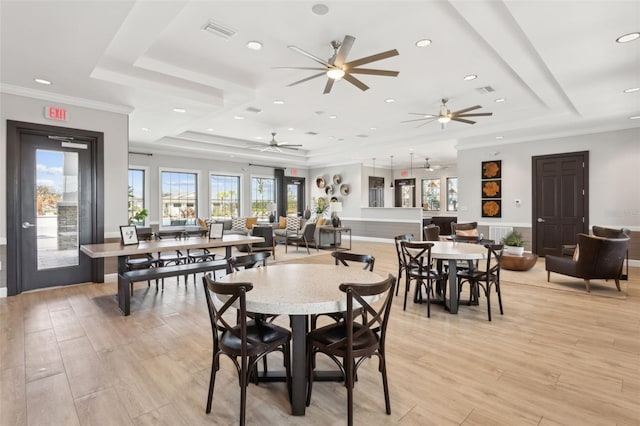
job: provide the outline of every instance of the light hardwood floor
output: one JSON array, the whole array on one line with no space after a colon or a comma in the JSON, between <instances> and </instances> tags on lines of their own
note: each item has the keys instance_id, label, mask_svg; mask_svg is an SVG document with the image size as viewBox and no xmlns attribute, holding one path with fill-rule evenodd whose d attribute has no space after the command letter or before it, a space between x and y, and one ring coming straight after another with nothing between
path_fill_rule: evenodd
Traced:
<instances>
[{"instance_id":1,"label":"light hardwood floor","mask_svg":"<svg viewBox=\"0 0 640 426\"><path fill-rule=\"evenodd\" d=\"M382 388L375 358L363 364L355 390L355 424L450 425L640 425L640 283L638 267L633 269L625 300L502 282L505 316L500 315L494 302L493 321L487 322L485 300L478 306L461 306L459 315L450 315L440 306L432 306L431 319L426 318L426 306L411 304L402 312L402 293L394 299L387 345L392 415L385 415ZM229 361L223 361L216 387L212 414L204 414L211 356L211 334L201 282L195 286L191 276L188 285L167 279L163 293L138 282L131 317L120 316L113 298L116 283L90 284L29 293L0 300L0 425L161 425L238 424L239 392L234 368ZM317 383L306 417L292 417L283 383L249 386L247 415L248 425L343 425L346 421L346 392L339 383ZM354 242L354 251L376 255L376 273L398 273L393 244ZM329 255L300 258L295 262L331 263ZM278 359L270 359L270 366L278 365Z\"/></svg>"}]
</instances>

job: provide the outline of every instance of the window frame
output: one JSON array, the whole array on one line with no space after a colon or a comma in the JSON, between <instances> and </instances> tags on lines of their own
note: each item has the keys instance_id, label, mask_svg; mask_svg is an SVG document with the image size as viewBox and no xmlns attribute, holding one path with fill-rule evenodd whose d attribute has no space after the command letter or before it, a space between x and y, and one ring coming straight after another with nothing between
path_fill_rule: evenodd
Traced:
<instances>
[{"instance_id":1,"label":"window frame","mask_svg":"<svg viewBox=\"0 0 640 426\"><path fill-rule=\"evenodd\" d=\"M441 188L442 180L439 176L438 178L427 178L421 179L421 205L424 211L441 211L441 199L442 193ZM428 201L426 198L429 194L428 187L427 189L428 182L437 182L437 197L432 201L437 201L437 208L431 208L429 207L425 208L425 205L429 205Z\"/></svg>"},{"instance_id":2,"label":"window frame","mask_svg":"<svg viewBox=\"0 0 640 426\"><path fill-rule=\"evenodd\" d=\"M201 176L201 171L193 169L169 168L161 167L158 170L158 194L159 198L158 202L159 206L159 212L158 216L159 226L161 228L176 226L169 224L167 225L163 224L164 219L163 212L163 173L174 173L191 174L195 175L195 188L194 193L196 198L194 203L195 207L195 214L193 219L193 223L188 223L189 218L184 226L196 225L200 212L200 205L199 207L200 199L199 195Z\"/></svg>"},{"instance_id":3,"label":"window frame","mask_svg":"<svg viewBox=\"0 0 640 426\"><path fill-rule=\"evenodd\" d=\"M149 223L150 219L149 186L149 167L145 166L129 165L128 168L128 179L129 177L129 171L134 170L138 170L143 172L143 209L145 208L149 210L149 215L145 219L141 225L145 226ZM129 207L127 210L127 221L129 218ZM127 201L127 205L129 204Z\"/></svg>"},{"instance_id":4,"label":"window frame","mask_svg":"<svg viewBox=\"0 0 640 426\"><path fill-rule=\"evenodd\" d=\"M248 198L249 200L249 215L258 217L258 219L268 219L269 215L269 212L266 207L271 201L277 205L277 196L278 198L277 189L277 182L275 176L264 175L258 174L251 174L249 178L250 182L249 187L250 193ZM265 215L254 214L253 206L254 202L253 197L253 183L254 179L265 179L269 180L273 182L273 200L266 200L265 208Z\"/></svg>"},{"instance_id":5,"label":"window frame","mask_svg":"<svg viewBox=\"0 0 640 426\"><path fill-rule=\"evenodd\" d=\"M222 176L238 178L238 193L237 197L238 201L238 217L242 217L243 199L243 174L225 172L209 171L208 188L207 194L208 206L208 213L210 218L228 219L234 216L232 215L228 217L224 216L213 216L212 205L212 188L212 184L211 180L213 176Z\"/></svg>"},{"instance_id":6,"label":"window frame","mask_svg":"<svg viewBox=\"0 0 640 426\"><path fill-rule=\"evenodd\" d=\"M452 177L446 177L446 211L451 212L458 212L458 194L459 190L458 179L457 175ZM452 201L453 195L449 195L453 185L450 185L450 181L452 181L455 180L455 187L454 192L455 196L455 200L456 201ZM449 208L452 202L455 203L453 208Z\"/></svg>"}]
</instances>

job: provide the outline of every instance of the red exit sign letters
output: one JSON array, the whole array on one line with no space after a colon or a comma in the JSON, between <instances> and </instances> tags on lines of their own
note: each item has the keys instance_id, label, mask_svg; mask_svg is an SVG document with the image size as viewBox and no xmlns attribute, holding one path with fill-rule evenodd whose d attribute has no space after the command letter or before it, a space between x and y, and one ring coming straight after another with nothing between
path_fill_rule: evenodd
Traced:
<instances>
[{"instance_id":1,"label":"red exit sign letters","mask_svg":"<svg viewBox=\"0 0 640 426\"><path fill-rule=\"evenodd\" d=\"M48 119L62 121L67 121L67 110L64 108L52 106L45 106L45 117Z\"/></svg>"}]
</instances>

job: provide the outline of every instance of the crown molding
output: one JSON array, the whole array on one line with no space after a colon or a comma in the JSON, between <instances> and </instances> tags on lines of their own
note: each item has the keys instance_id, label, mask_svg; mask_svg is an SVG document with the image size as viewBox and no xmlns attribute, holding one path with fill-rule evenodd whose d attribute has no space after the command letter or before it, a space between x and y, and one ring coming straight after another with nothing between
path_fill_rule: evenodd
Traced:
<instances>
[{"instance_id":1,"label":"crown molding","mask_svg":"<svg viewBox=\"0 0 640 426\"><path fill-rule=\"evenodd\" d=\"M109 112L128 115L134 110L132 107L112 104L81 98L74 97L38 90L7 84L0 84L0 92L20 96L60 103L92 109Z\"/></svg>"}]
</instances>

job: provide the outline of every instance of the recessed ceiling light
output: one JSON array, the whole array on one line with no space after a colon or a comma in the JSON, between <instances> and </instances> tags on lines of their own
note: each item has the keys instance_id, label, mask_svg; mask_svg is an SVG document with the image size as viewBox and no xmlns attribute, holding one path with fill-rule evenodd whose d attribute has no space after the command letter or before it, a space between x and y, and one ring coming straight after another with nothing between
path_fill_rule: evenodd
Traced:
<instances>
[{"instance_id":1,"label":"recessed ceiling light","mask_svg":"<svg viewBox=\"0 0 640 426\"><path fill-rule=\"evenodd\" d=\"M464 81L469 81L474 80L479 76L472 74L470 74L463 77Z\"/></svg>"},{"instance_id":2,"label":"recessed ceiling light","mask_svg":"<svg viewBox=\"0 0 640 426\"><path fill-rule=\"evenodd\" d=\"M262 43L261 43L257 41L249 41L248 43L247 41L246 47L252 50L260 50L262 47Z\"/></svg>"},{"instance_id":3,"label":"recessed ceiling light","mask_svg":"<svg viewBox=\"0 0 640 426\"><path fill-rule=\"evenodd\" d=\"M327 5L323 4L314 4L311 9L314 14L322 16L322 15L326 15L329 11L329 9Z\"/></svg>"},{"instance_id":4,"label":"recessed ceiling light","mask_svg":"<svg viewBox=\"0 0 640 426\"><path fill-rule=\"evenodd\" d=\"M497 141L498 140L500 140L504 139L504 136L496 136Z\"/></svg>"},{"instance_id":5,"label":"recessed ceiling light","mask_svg":"<svg viewBox=\"0 0 640 426\"><path fill-rule=\"evenodd\" d=\"M333 119L337 119L337 115L331 115L327 118Z\"/></svg>"},{"instance_id":6,"label":"recessed ceiling light","mask_svg":"<svg viewBox=\"0 0 640 426\"><path fill-rule=\"evenodd\" d=\"M505 99L503 98L497 98L499 99L495 99L494 102L499 103L501 103L505 101Z\"/></svg>"},{"instance_id":7,"label":"recessed ceiling light","mask_svg":"<svg viewBox=\"0 0 640 426\"><path fill-rule=\"evenodd\" d=\"M275 100L274 99L273 104L280 105L284 104L285 102L282 100Z\"/></svg>"},{"instance_id":8,"label":"recessed ceiling light","mask_svg":"<svg viewBox=\"0 0 640 426\"><path fill-rule=\"evenodd\" d=\"M414 44L418 47L426 47L428 46L433 42L429 39L423 39L419 40Z\"/></svg>"},{"instance_id":9,"label":"recessed ceiling light","mask_svg":"<svg viewBox=\"0 0 640 426\"><path fill-rule=\"evenodd\" d=\"M233 117L235 118L233 119L239 120L243 120L245 117L237 115Z\"/></svg>"},{"instance_id":10,"label":"recessed ceiling light","mask_svg":"<svg viewBox=\"0 0 640 426\"><path fill-rule=\"evenodd\" d=\"M211 132L211 131L215 130L212 128L208 128L207 131Z\"/></svg>"},{"instance_id":11,"label":"recessed ceiling light","mask_svg":"<svg viewBox=\"0 0 640 426\"><path fill-rule=\"evenodd\" d=\"M262 136L255 136L254 139L256 139L261 140L262 138Z\"/></svg>"},{"instance_id":12,"label":"recessed ceiling light","mask_svg":"<svg viewBox=\"0 0 640 426\"><path fill-rule=\"evenodd\" d=\"M44 79L39 78L35 78L34 81L37 83L45 85L50 85L52 84L51 81Z\"/></svg>"},{"instance_id":13,"label":"recessed ceiling light","mask_svg":"<svg viewBox=\"0 0 640 426\"><path fill-rule=\"evenodd\" d=\"M383 101L386 103L394 103L395 101L396 100L392 98L388 98Z\"/></svg>"},{"instance_id":14,"label":"recessed ceiling light","mask_svg":"<svg viewBox=\"0 0 640 426\"><path fill-rule=\"evenodd\" d=\"M635 87L633 88L626 89L622 92L626 93L630 93L640 91L640 87Z\"/></svg>"},{"instance_id":15,"label":"recessed ceiling light","mask_svg":"<svg viewBox=\"0 0 640 426\"><path fill-rule=\"evenodd\" d=\"M632 120L639 119L640 119L640 115L636 116L632 116L628 118Z\"/></svg>"},{"instance_id":16,"label":"recessed ceiling light","mask_svg":"<svg viewBox=\"0 0 640 426\"><path fill-rule=\"evenodd\" d=\"M378 129L375 127L370 127L370 130L374 130L374 131Z\"/></svg>"},{"instance_id":17,"label":"recessed ceiling light","mask_svg":"<svg viewBox=\"0 0 640 426\"><path fill-rule=\"evenodd\" d=\"M626 34L621 36L616 39L616 42L620 43L624 43L636 40L636 39L640 38L640 32L634 32L632 33Z\"/></svg>"},{"instance_id":18,"label":"recessed ceiling light","mask_svg":"<svg viewBox=\"0 0 640 426\"><path fill-rule=\"evenodd\" d=\"M145 132L150 132L151 130L151 129L146 127L142 127L141 130Z\"/></svg>"},{"instance_id":19,"label":"recessed ceiling light","mask_svg":"<svg viewBox=\"0 0 640 426\"><path fill-rule=\"evenodd\" d=\"M294 131L296 129L292 127L290 127L286 130L290 131Z\"/></svg>"},{"instance_id":20,"label":"recessed ceiling light","mask_svg":"<svg viewBox=\"0 0 640 426\"><path fill-rule=\"evenodd\" d=\"M186 109L182 108L173 108L173 111L177 113L186 113Z\"/></svg>"}]
</instances>

